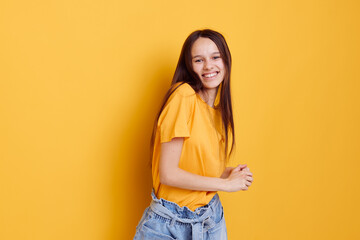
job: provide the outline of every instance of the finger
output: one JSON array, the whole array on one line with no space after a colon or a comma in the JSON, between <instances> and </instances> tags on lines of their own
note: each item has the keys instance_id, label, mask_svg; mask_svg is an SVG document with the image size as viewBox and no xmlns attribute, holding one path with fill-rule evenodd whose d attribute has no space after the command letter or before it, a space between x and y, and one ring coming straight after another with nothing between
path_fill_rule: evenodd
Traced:
<instances>
[{"instance_id":1,"label":"finger","mask_svg":"<svg viewBox=\"0 0 360 240\"><path fill-rule=\"evenodd\" d=\"M251 177L246 177L245 179L251 182L253 181L253 178Z\"/></svg>"},{"instance_id":2,"label":"finger","mask_svg":"<svg viewBox=\"0 0 360 240\"><path fill-rule=\"evenodd\" d=\"M241 171L248 176L252 176L253 174L254 173L248 172L247 172Z\"/></svg>"},{"instance_id":3,"label":"finger","mask_svg":"<svg viewBox=\"0 0 360 240\"><path fill-rule=\"evenodd\" d=\"M246 184L247 186L251 184L251 182L247 180L245 180L244 182L245 186Z\"/></svg>"},{"instance_id":4,"label":"finger","mask_svg":"<svg viewBox=\"0 0 360 240\"><path fill-rule=\"evenodd\" d=\"M248 187L246 186L242 188L243 191L248 190Z\"/></svg>"},{"instance_id":5,"label":"finger","mask_svg":"<svg viewBox=\"0 0 360 240\"><path fill-rule=\"evenodd\" d=\"M245 168L246 168L247 164L240 164L238 165L237 165L236 169L240 171Z\"/></svg>"},{"instance_id":6,"label":"finger","mask_svg":"<svg viewBox=\"0 0 360 240\"><path fill-rule=\"evenodd\" d=\"M232 172L239 171L240 171L240 166L239 165L235 167L231 170Z\"/></svg>"},{"instance_id":7,"label":"finger","mask_svg":"<svg viewBox=\"0 0 360 240\"><path fill-rule=\"evenodd\" d=\"M237 165L240 166L240 169L243 169L247 167L247 164L241 164Z\"/></svg>"},{"instance_id":8,"label":"finger","mask_svg":"<svg viewBox=\"0 0 360 240\"><path fill-rule=\"evenodd\" d=\"M241 172L239 172L239 175L240 177L245 179L247 176L245 173Z\"/></svg>"},{"instance_id":9,"label":"finger","mask_svg":"<svg viewBox=\"0 0 360 240\"><path fill-rule=\"evenodd\" d=\"M231 170L230 175L236 175L241 173L242 172L236 169L238 168L235 168Z\"/></svg>"},{"instance_id":10,"label":"finger","mask_svg":"<svg viewBox=\"0 0 360 240\"><path fill-rule=\"evenodd\" d=\"M246 177L252 177L252 173L249 173L241 171L240 173L242 177L243 175L244 179Z\"/></svg>"}]
</instances>

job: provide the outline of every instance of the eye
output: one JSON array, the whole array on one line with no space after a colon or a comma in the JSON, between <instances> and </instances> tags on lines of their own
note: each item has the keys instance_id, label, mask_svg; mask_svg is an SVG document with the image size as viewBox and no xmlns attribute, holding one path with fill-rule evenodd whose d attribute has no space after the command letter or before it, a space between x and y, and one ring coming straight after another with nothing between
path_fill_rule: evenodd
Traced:
<instances>
[{"instance_id":1,"label":"eye","mask_svg":"<svg viewBox=\"0 0 360 240\"><path fill-rule=\"evenodd\" d=\"M217 59L222 58L219 56L215 56L212 58Z\"/></svg>"},{"instance_id":2,"label":"eye","mask_svg":"<svg viewBox=\"0 0 360 240\"><path fill-rule=\"evenodd\" d=\"M196 59L195 62L201 62L203 60L201 59Z\"/></svg>"}]
</instances>

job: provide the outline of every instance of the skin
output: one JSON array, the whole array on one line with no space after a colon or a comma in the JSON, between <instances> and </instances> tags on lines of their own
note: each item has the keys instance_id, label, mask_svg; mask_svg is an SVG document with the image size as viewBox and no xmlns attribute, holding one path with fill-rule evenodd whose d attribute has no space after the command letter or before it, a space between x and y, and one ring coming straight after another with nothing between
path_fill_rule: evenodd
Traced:
<instances>
[{"instance_id":1,"label":"skin","mask_svg":"<svg viewBox=\"0 0 360 240\"><path fill-rule=\"evenodd\" d=\"M218 191L233 192L243 190L247 190L253 181L252 174L246 164L241 164L235 167L227 167L220 177L207 177L194 174L179 168L179 164L184 138L179 138L174 138L169 142L161 143L160 163L159 168L160 182L163 184L184 189L203 191ZM220 84L224 79L225 67L216 44L211 40L207 38L198 38L194 43L191 50L192 58L192 64L194 72L198 75L204 86L204 90L198 94L203 98L212 108L213 106L217 91ZM218 73L213 77L206 77L210 73Z\"/></svg>"},{"instance_id":2,"label":"skin","mask_svg":"<svg viewBox=\"0 0 360 240\"><path fill-rule=\"evenodd\" d=\"M218 49L216 45L213 41L208 38L204 38L200 37L194 43L191 50L192 60L192 66L194 71L199 77L205 89L199 93L203 100L213 107L218 88L221 82L223 81L225 73L225 66ZM212 77L206 77L210 73L215 73L216 75Z\"/></svg>"}]
</instances>

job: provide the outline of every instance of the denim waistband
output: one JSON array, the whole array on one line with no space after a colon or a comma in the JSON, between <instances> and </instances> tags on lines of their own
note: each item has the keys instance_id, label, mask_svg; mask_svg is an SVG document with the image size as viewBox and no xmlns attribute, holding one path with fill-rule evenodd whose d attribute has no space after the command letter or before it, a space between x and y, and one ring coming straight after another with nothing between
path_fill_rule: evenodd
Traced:
<instances>
[{"instance_id":1,"label":"denim waistband","mask_svg":"<svg viewBox=\"0 0 360 240\"><path fill-rule=\"evenodd\" d=\"M151 201L150 207L154 212L163 217L167 218L184 223L189 223L204 222L205 219L209 219L212 214L215 214L216 211L219 206L220 200L217 192L208 204L197 208L193 211L186 206L182 207L175 203L161 198L159 200L156 196L153 189L151 194L152 198L152 203Z\"/></svg>"},{"instance_id":2,"label":"denim waistband","mask_svg":"<svg viewBox=\"0 0 360 240\"><path fill-rule=\"evenodd\" d=\"M156 196L152 188L152 201L150 205L150 209L155 213L162 217L170 220L170 226L172 226L177 222L188 224L190 224L192 229L192 240L203 240L203 232L209 230L207 229L213 228L216 224L214 220L214 215L218 213L222 213L222 206L217 192L207 205L196 208L195 211L190 210L187 206L181 207L176 203L160 198L159 200Z\"/></svg>"}]
</instances>

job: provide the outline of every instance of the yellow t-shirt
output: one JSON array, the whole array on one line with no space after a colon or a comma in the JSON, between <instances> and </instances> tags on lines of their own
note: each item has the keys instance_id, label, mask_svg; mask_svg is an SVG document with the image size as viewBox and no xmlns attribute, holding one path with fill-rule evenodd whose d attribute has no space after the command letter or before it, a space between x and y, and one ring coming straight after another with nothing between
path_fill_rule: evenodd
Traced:
<instances>
[{"instance_id":1,"label":"yellow t-shirt","mask_svg":"<svg viewBox=\"0 0 360 240\"><path fill-rule=\"evenodd\" d=\"M183 189L161 184L159 178L159 163L161 147L161 143L170 141L175 137L184 137L184 141L181 155L179 163L180 168L189 172L203 176L214 177L220 177L225 167L225 158L224 149L225 141L224 128L222 123L220 110L210 107L193 89L189 84L184 83L175 90L169 98L158 120L155 138L152 162L152 170L153 186L157 197L177 203L181 207L186 206L193 211L198 207L208 204L216 192L206 191L198 191ZM216 99L219 99L220 88ZM181 83L176 83L175 86L179 85Z\"/></svg>"}]
</instances>

